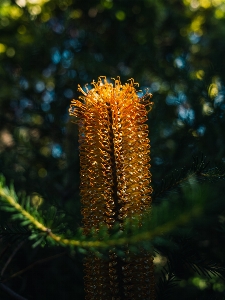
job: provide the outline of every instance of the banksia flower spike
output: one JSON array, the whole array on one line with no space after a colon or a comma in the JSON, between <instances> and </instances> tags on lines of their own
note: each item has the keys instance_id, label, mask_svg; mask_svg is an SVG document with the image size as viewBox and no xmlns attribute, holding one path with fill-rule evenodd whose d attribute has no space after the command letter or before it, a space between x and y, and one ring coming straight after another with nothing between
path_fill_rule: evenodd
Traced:
<instances>
[{"instance_id":1,"label":"banksia flower spike","mask_svg":"<svg viewBox=\"0 0 225 300\"><path fill-rule=\"evenodd\" d=\"M137 95L134 80L130 79L127 84L122 85L119 79L114 80L114 84L108 82L105 77L100 77L97 83L93 82L94 89L84 91L80 86L78 90L84 95L78 100L72 100L69 112L71 116L76 116L79 127L80 160L81 172L81 187L82 209L84 233L88 234L92 228L98 229L102 223L107 224L109 231L115 223L119 223L122 231L124 219L134 216L141 216L150 209L152 189L150 185L151 180L150 165L150 145L148 136L147 113L151 110L152 104L149 99L153 95L147 94L140 99ZM119 258L111 248L108 260L100 259L89 253L85 261L85 281L86 299L106 299L154 299L154 288L152 256L141 249L139 254L130 254L128 246L125 259Z\"/></svg>"}]
</instances>

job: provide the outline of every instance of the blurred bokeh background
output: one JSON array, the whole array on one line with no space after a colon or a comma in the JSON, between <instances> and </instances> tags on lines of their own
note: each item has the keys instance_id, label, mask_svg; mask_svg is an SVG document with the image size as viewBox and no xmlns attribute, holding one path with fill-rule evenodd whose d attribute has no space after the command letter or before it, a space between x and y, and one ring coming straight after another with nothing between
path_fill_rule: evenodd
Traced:
<instances>
[{"instance_id":1,"label":"blurred bokeh background","mask_svg":"<svg viewBox=\"0 0 225 300\"><path fill-rule=\"evenodd\" d=\"M68 116L68 109L72 98L78 99L77 85L92 87L90 83L101 75L105 75L108 79L120 76L122 83L133 77L140 85L140 96L147 91L153 94L154 107L149 116L152 174L153 186L174 170L190 164L193 156L203 153L213 166L221 166L225 161L225 17L225 0L219 0L42 0L0 0L0 173L4 174L9 184L12 180L18 192L26 192L36 206L46 202L61 208L74 220L74 228L80 224L79 174L79 160L77 127ZM79 255L74 254L74 258L65 257L45 265L37 266L35 270L13 281L10 285L29 299L83 299L82 278L82 269ZM15 267L18 271L36 259L60 252L52 249L36 249L30 254L31 249L28 247L19 253L20 257ZM10 299L1 291L3 299Z\"/></svg>"}]
</instances>

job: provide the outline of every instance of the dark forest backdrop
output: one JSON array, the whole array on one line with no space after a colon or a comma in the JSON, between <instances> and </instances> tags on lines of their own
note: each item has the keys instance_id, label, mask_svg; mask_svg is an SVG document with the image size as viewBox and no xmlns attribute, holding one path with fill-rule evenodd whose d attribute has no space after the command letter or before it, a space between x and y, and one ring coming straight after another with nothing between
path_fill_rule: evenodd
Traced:
<instances>
[{"instance_id":1,"label":"dark forest backdrop","mask_svg":"<svg viewBox=\"0 0 225 300\"><path fill-rule=\"evenodd\" d=\"M72 98L78 99L77 85L89 84L100 75L105 75L108 79L120 76L122 83L131 78L140 83L140 89L144 94L146 89L153 94L154 107L149 116L149 122L151 146L151 170L154 190L159 185L162 179L169 178L174 171L191 166L194 157L201 159L202 153L214 171L224 166L225 158L225 0L110 0L1 0L0 5L0 171L6 178L7 185L12 181L17 192L25 193L30 196L33 205L44 210L46 204L56 206L65 212L71 227L76 228L80 223L78 128L68 117L68 109ZM7 278L35 262L59 254L63 256L36 265L28 271L5 282L10 288L28 299L83 299L82 255L75 252L64 254L65 249L59 247L31 248L31 242L25 241L21 246L6 269L1 273L3 279ZM181 269L176 272L181 276L177 288L184 299L209 299L224 299L225 286L223 280L218 278L206 278ZM219 225L224 223L223 208L220 215L216 211L210 218L203 216L200 235L190 249L198 248L212 258L218 259L223 267L225 257L222 251L225 240L217 237ZM19 245L15 242L2 240L0 246L1 260L0 265L3 269L8 258ZM214 190L213 196L209 196L210 203L223 196L223 181L218 178L206 184L209 193ZM0 223L8 226L15 230L6 213L0 212ZM0 299L13 299L7 293L0 289ZM159 254L155 262L163 266L164 260ZM174 293L171 299L177 299Z\"/></svg>"}]
</instances>

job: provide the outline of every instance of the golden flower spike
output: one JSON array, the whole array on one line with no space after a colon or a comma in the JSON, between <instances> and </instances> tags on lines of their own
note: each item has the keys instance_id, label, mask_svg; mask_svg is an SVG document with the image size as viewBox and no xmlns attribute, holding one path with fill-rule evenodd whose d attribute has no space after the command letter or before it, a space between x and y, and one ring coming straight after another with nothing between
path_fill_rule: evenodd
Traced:
<instances>
[{"instance_id":1,"label":"golden flower spike","mask_svg":"<svg viewBox=\"0 0 225 300\"><path fill-rule=\"evenodd\" d=\"M136 84L132 78L126 84L122 85L119 78L114 81L114 85L107 81L106 77L99 77L98 82L93 84L94 88L86 92L79 86L78 90L84 95L78 100L72 100L69 111L71 116L76 116L79 127L80 160L81 172L81 192L84 233L88 234L91 228L99 228L102 223L107 224L109 231L115 223L119 223L122 231L124 219L136 215L142 216L151 206L151 197L152 189L150 185L151 180L150 165L150 145L148 136L147 113L151 110L152 104L149 99L153 96L148 94L141 98L137 97ZM111 248L108 260L99 259L90 253L85 260L85 288L87 300L113 299L117 300L132 299L154 299L154 289L153 260L151 255L143 250L138 254L130 254L127 246L126 257L121 259Z\"/></svg>"}]
</instances>

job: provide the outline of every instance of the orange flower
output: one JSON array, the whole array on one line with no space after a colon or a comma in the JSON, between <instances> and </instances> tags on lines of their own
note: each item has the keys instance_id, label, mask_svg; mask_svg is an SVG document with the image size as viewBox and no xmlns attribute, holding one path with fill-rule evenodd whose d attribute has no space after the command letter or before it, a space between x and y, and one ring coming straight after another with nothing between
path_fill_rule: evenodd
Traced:
<instances>
[{"instance_id":1,"label":"orange flower","mask_svg":"<svg viewBox=\"0 0 225 300\"><path fill-rule=\"evenodd\" d=\"M151 180L150 165L150 145L148 136L147 113L151 110L152 104L149 99L153 95L147 94L140 99L135 88L136 84L132 78L128 83L122 85L119 79L114 80L114 85L108 82L106 77L100 77L97 83L93 82L94 88L85 92L79 86L78 90L84 95L78 100L72 100L69 112L71 116L76 116L79 127L80 160L81 172L81 193L84 231L87 235L92 227L98 229L101 223L107 224L109 229L117 222L123 230L123 219L136 215L140 216L150 208L152 189L150 185ZM86 275L85 280L87 299L150 299L153 284L150 279L153 275L152 256L142 251L141 255L130 255L128 249L126 258L122 260L111 250L108 261L104 261L91 255L86 258Z\"/></svg>"}]
</instances>

